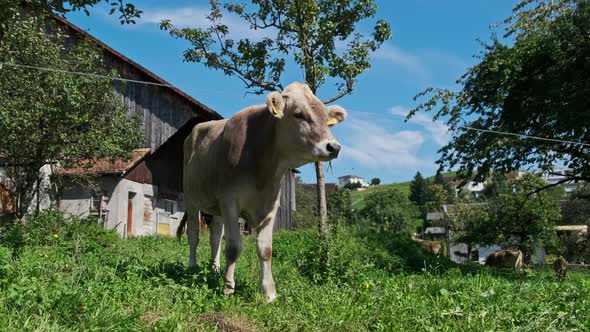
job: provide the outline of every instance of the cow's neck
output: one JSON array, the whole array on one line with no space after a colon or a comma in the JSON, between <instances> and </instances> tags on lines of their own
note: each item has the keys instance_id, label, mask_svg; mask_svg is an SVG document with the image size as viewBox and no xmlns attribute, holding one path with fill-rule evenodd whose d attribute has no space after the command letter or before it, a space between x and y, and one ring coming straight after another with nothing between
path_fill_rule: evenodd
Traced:
<instances>
[{"instance_id":1,"label":"cow's neck","mask_svg":"<svg viewBox=\"0 0 590 332\"><path fill-rule=\"evenodd\" d=\"M254 154L257 158L256 163L257 167L256 172L256 178L257 186L261 189L263 188L273 190L279 190L281 177L285 174L289 167L277 140L277 120L265 107L259 115L260 125L257 135L262 143L256 145L257 150Z\"/></svg>"}]
</instances>

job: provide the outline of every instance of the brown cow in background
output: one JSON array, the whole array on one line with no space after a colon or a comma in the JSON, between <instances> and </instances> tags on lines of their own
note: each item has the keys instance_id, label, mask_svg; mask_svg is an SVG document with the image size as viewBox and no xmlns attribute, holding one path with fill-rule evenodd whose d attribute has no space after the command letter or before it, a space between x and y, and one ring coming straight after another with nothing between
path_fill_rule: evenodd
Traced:
<instances>
[{"instance_id":1,"label":"brown cow in background","mask_svg":"<svg viewBox=\"0 0 590 332\"><path fill-rule=\"evenodd\" d=\"M426 247L426 249L436 255L440 255L442 251L442 246L440 242L434 241L425 240L416 238L413 235L411 239L419 243L420 243Z\"/></svg>"},{"instance_id":2,"label":"brown cow in background","mask_svg":"<svg viewBox=\"0 0 590 332\"><path fill-rule=\"evenodd\" d=\"M561 281L565 279L566 277L567 272L568 268L568 262L561 256L560 255L555 261L553 265L554 270L556 273L557 279Z\"/></svg>"},{"instance_id":3,"label":"brown cow in background","mask_svg":"<svg viewBox=\"0 0 590 332\"><path fill-rule=\"evenodd\" d=\"M493 253L488 256L485 263L486 266L505 268L512 268L516 271L517 270L521 270L523 265L523 255L522 251L518 250L500 250Z\"/></svg>"}]
</instances>

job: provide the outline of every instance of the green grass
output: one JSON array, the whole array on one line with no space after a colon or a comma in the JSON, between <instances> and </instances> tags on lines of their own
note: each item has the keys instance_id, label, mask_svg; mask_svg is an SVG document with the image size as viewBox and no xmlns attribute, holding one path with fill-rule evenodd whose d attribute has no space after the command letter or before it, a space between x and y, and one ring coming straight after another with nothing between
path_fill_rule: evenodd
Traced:
<instances>
[{"instance_id":1,"label":"green grass","mask_svg":"<svg viewBox=\"0 0 590 332\"><path fill-rule=\"evenodd\" d=\"M392 188L397 189L405 195L409 196L410 192L410 185L411 181L404 182L389 184L385 184L374 186L369 187L364 190L360 191L355 191L351 192L352 208L357 210L361 209L365 206L364 201L364 197L369 194L373 192L385 190ZM442 174L444 178L456 176L456 172L447 172ZM426 180L431 181L434 179L434 175L426 178Z\"/></svg>"},{"instance_id":2,"label":"green grass","mask_svg":"<svg viewBox=\"0 0 590 332\"><path fill-rule=\"evenodd\" d=\"M281 232L275 234L273 268L279 296L275 303L267 305L259 291L259 268L253 237L246 237L236 273L237 293L229 298L222 296L222 278L206 269L186 271L187 242L163 237L148 237L123 240L106 233L47 228L46 234L30 232L24 236L25 244L18 257L12 257L12 250L0 245L0 327L5 331L216 331L214 320L240 326L242 330L279 331L497 331L590 330L590 274L580 271L572 272L566 282L557 282L551 272L537 271L516 275L511 272L498 273L476 267L461 270L434 257L428 258L424 272L414 272L424 264L419 248L386 236L369 238L353 235L342 228L335 234L330 273L318 273L313 255L317 242L313 231ZM198 262L206 267L209 253L206 234L202 234Z\"/></svg>"},{"instance_id":3,"label":"green grass","mask_svg":"<svg viewBox=\"0 0 590 332\"><path fill-rule=\"evenodd\" d=\"M410 182L400 182L402 183L387 184L372 186L360 191L355 191L351 192L351 196L352 206L353 209L361 209L365 206L364 199L368 194L393 188L397 189L405 195L409 195L410 191Z\"/></svg>"}]
</instances>

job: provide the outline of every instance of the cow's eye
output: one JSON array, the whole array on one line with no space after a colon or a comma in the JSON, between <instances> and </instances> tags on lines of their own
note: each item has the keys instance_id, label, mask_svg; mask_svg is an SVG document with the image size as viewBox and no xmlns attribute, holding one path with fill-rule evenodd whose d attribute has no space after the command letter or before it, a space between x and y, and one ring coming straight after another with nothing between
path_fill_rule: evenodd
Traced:
<instances>
[{"instance_id":1,"label":"cow's eye","mask_svg":"<svg viewBox=\"0 0 590 332\"><path fill-rule=\"evenodd\" d=\"M303 113L304 112L296 112L292 115L296 118L300 119L304 119L305 117Z\"/></svg>"}]
</instances>

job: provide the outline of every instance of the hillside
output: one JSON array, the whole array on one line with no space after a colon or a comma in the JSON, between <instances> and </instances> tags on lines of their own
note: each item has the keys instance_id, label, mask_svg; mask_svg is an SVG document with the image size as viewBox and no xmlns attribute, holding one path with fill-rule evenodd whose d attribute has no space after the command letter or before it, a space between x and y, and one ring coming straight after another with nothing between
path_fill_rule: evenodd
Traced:
<instances>
[{"instance_id":1,"label":"hillside","mask_svg":"<svg viewBox=\"0 0 590 332\"><path fill-rule=\"evenodd\" d=\"M411 181L405 181L407 182L402 182L390 184L384 184L367 188L361 191L355 191L351 193L352 207L354 209L360 209L364 207L364 197L371 193L389 189L394 188L400 191L404 194L409 196L410 192L410 185ZM454 172L447 172L442 174L444 178L454 177L456 173ZM428 181L432 181L434 179L434 175L424 178Z\"/></svg>"}]
</instances>

